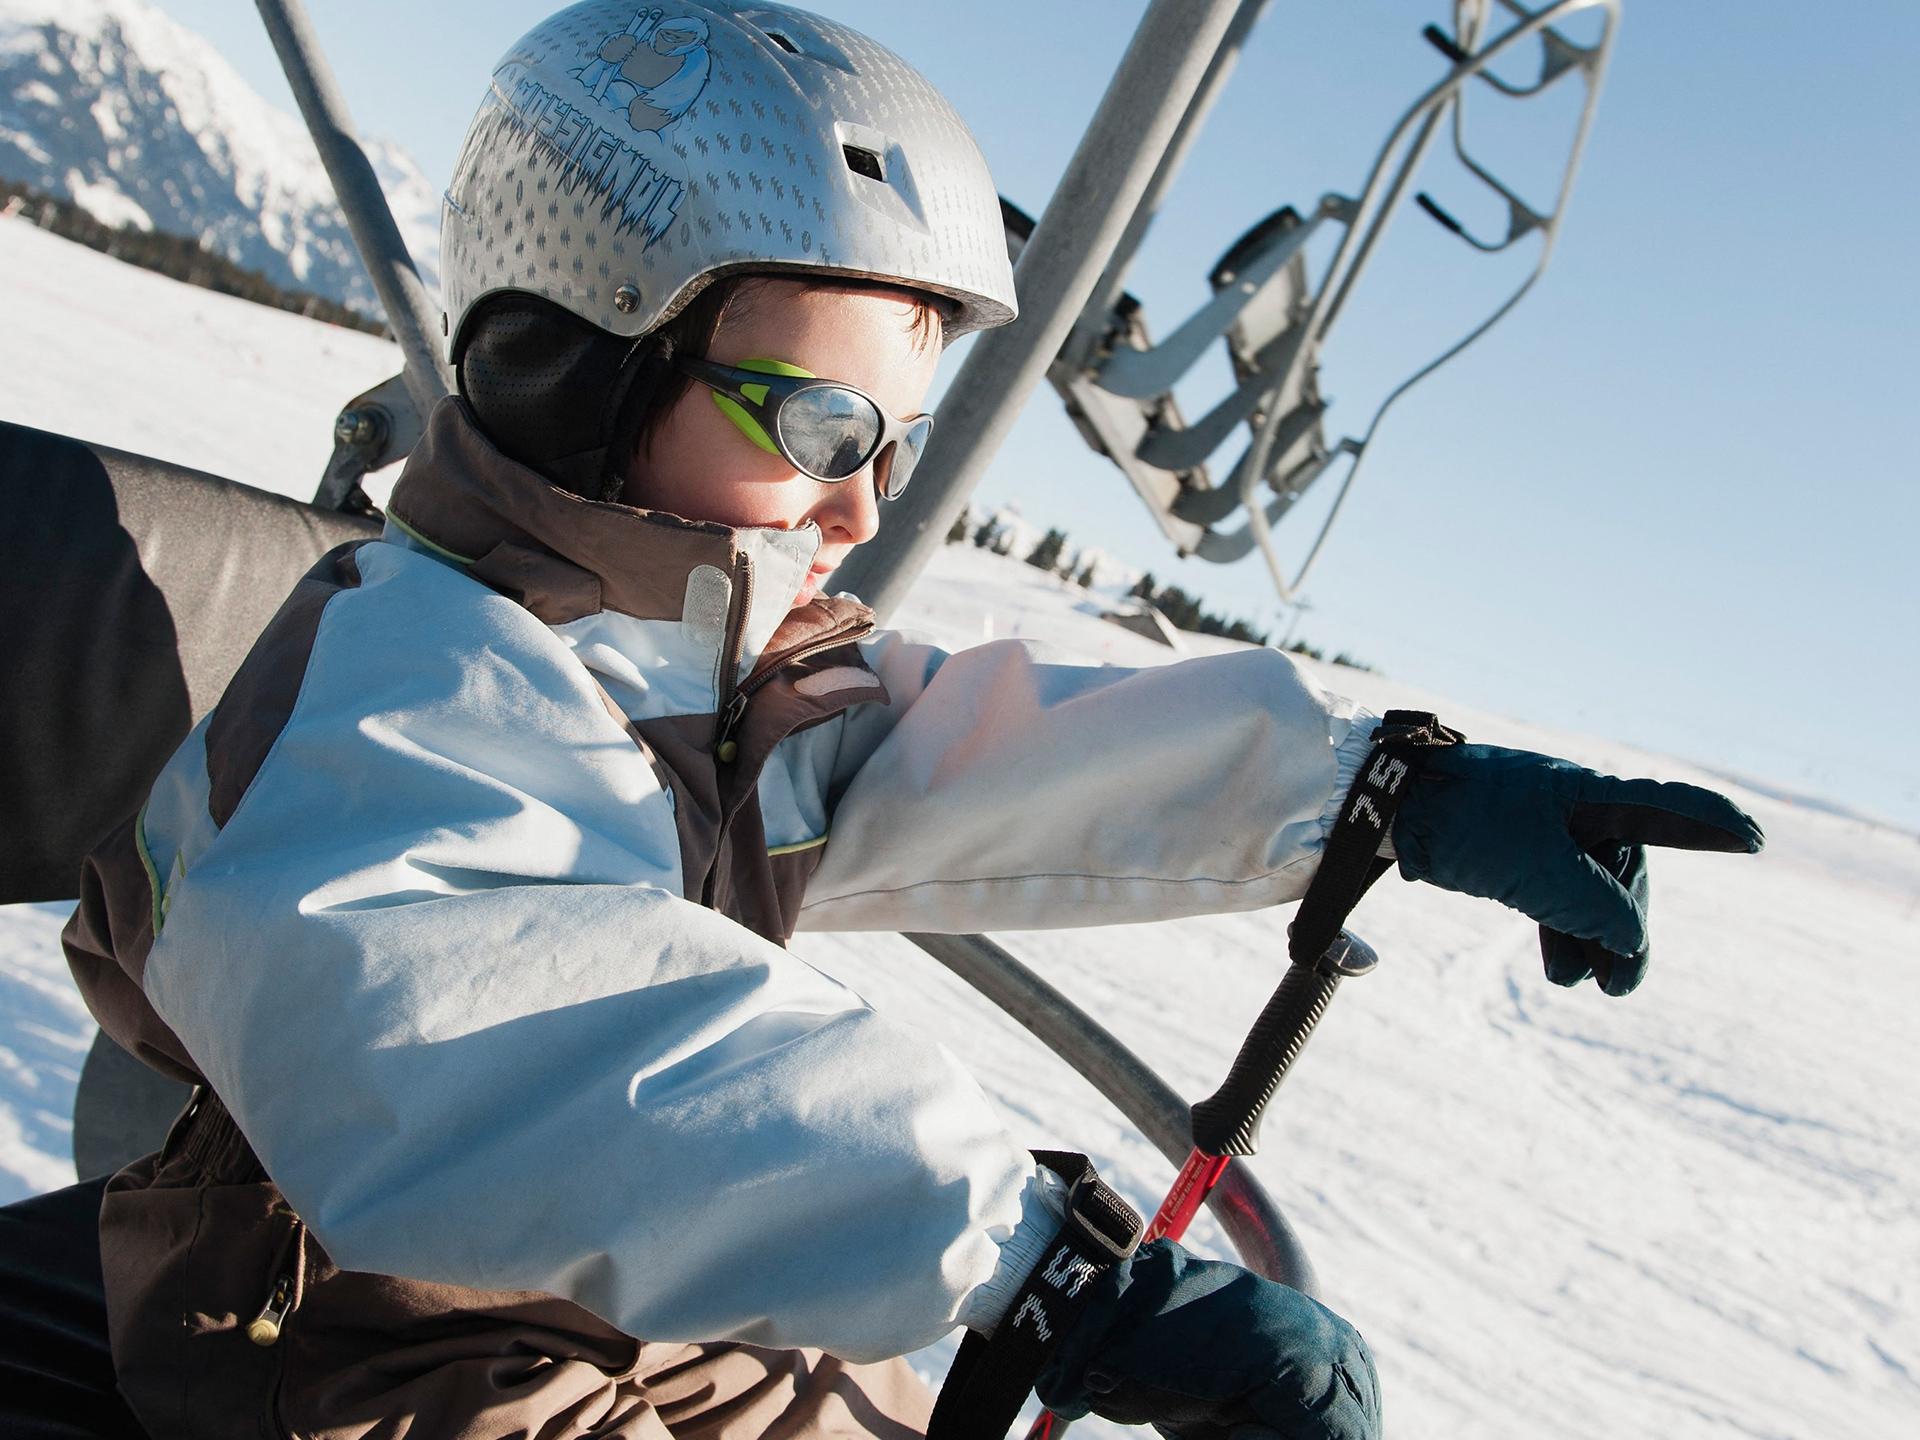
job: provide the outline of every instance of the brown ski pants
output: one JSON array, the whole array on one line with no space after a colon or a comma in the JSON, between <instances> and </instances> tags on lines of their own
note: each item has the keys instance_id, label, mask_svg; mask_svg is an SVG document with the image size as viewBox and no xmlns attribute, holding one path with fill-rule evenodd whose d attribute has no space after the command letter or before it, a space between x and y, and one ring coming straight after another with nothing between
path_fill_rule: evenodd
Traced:
<instances>
[{"instance_id":1,"label":"brown ski pants","mask_svg":"<svg viewBox=\"0 0 1920 1440\"><path fill-rule=\"evenodd\" d=\"M14 1440L134 1440L142 1433L115 1388L97 1240L103 1178L0 1208L0 1434ZM569 1433L598 1440L790 1440L915 1440L925 1432L933 1397L903 1360L855 1366L814 1351L766 1351L745 1346L643 1345L641 1370L587 1431ZM479 1417L459 1440L483 1440L489 1433Z\"/></svg>"}]
</instances>

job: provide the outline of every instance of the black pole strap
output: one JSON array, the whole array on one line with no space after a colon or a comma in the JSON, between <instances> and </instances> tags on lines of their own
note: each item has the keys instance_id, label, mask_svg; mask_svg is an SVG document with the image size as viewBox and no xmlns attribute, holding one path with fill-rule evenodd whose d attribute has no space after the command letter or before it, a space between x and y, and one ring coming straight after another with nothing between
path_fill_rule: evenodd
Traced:
<instances>
[{"instance_id":1,"label":"black pole strap","mask_svg":"<svg viewBox=\"0 0 1920 1440\"><path fill-rule=\"evenodd\" d=\"M1327 840L1320 864L1289 930L1289 956L1297 964L1312 965L1334 944L1344 923L1365 892L1393 863L1379 855L1405 794L1405 784L1418 769L1422 750L1464 742L1464 735L1446 727L1430 712L1388 710L1372 736L1372 747L1344 801Z\"/></svg>"},{"instance_id":2,"label":"black pole strap","mask_svg":"<svg viewBox=\"0 0 1920 1440\"><path fill-rule=\"evenodd\" d=\"M1067 1152L1034 1151L1036 1160L1068 1181L1067 1217L1061 1230L1019 1290L989 1340L972 1331L964 1339L939 1393L927 1433L928 1440L1004 1440L1040 1373L1065 1334L1075 1325L1093 1297L1094 1281L1135 1252L1143 1227L1140 1216L1103 1182L1086 1156Z\"/></svg>"}]
</instances>

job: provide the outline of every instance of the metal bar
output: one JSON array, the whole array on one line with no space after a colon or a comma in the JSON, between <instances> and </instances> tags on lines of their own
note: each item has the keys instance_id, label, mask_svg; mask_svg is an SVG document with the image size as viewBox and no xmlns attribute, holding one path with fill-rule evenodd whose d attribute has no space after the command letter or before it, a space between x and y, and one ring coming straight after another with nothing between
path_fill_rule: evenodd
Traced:
<instances>
[{"instance_id":1,"label":"metal bar","mask_svg":"<svg viewBox=\"0 0 1920 1440\"><path fill-rule=\"evenodd\" d=\"M441 310L424 285L394 221L378 179L355 134L350 114L328 67L301 0L255 0L258 9L349 224L350 231L404 356L407 392L422 417L452 388L440 355Z\"/></svg>"},{"instance_id":2,"label":"metal bar","mask_svg":"<svg viewBox=\"0 0 1920 1440\"><path fill-rule=\"evenodd\" d=\"M1184 1163L1193 1147L1189 1105L1110 1032L998 944L980 935L915 934L909 939L1007 1013L1098 1089L1176 1168ZM1247 1267L1310 1295L1319 1295L1317 1278L1301 1242L1278 1207L1242 1165L1231 1166L1206 1201Z\"/></svg>"},{"instance_id":3,"label":"metal bar","mask_svg":"<svg viewBox=\"0 0 1920 1440\"><path fill-rule=\"evenodd\" d=\"M1194 96L1161 157L1152 176L1063 348L1062 358L1077 370L1084 366L1124 288L1125 275L1175 176L1180 171L1205 121L1236 66L1247 37L1269 0L1243 0L1220 42Z\"/></svg>"},{"instance_id":4,"label":"metal bar","mask_svg":"<svg viewBox=\"0 0 1920 1440\"><path fill-rule=\"evenodd\" d=\"M1022 312L1016 323L980 336L940 405L935 441L907 493L891 505L879 537L854 552L840 573L840 582L867 600L883 620L897 608L911 584L939 547L985 468L1072 329L1200 85L1242 0L1153 0L1020 260L1015 278Z\"/></svg>"}]
</instances>

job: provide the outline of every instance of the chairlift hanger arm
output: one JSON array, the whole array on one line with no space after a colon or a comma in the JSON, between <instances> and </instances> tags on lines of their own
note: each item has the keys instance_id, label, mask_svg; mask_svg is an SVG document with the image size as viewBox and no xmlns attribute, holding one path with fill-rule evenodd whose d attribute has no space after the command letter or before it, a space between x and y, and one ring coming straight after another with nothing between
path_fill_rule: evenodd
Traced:
<instances>
[{"instance_id":1,"label":"chairlift hanger arm","mask_svg":"<svg viewBox=\"0 0 1920 1440\"><path fill-rule=\"evenodd\" d=\"M438 346L439 308L427 294L372 167L358 139L350 115L301 0L256 0L257 7L346 217L358 252L379 296L406 361L406 387L422 415L452 387Z\"/></svg>"},{"instance_id":2,"label":"chairlift hanger arm","mask_svg":"<svg viewBox=\"0 0 1920 1440\"><path fill-rule=\"evenodd\" d=\"M1269 0L1242 0L1218 45L1207 70L1179 122L1086 304L1058 357L1078 370L1088 365L1107 334L1106 321L1123 294L1125 274L1159 208L1239 60L1247 38L1265 10Z\"/></svg>"}]
</instances>

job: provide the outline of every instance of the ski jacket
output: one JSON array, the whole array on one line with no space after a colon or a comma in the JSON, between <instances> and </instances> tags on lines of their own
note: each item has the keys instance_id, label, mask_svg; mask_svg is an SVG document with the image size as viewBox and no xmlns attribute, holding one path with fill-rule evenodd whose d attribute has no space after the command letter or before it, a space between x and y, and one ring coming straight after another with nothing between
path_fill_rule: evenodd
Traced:
<instances>
[{"instance_id":1,"label":"ski jacket","mask_svg":"<svg viewBox=\"0 0 1920 1440\"><path fill-rule=\"evenodd\" d=\"M103 1255L120 1383L155 1434L218 1433L212 1414L272 1392L285 1424L344 1436L404 1410L425 1434L490 1434L449 1418L517 1408L502 1432L565 1435L585 1375L616 1385L635 1338L818 1347L855 1360L908 1352L963 1322L989 1326L1048 1238L1029 1159L961 1067L932 1038L890 1021L783 947L794 928L950 931L1106 924L1276 904L1301 895L1372 726L1272 651L1251 651L1139 670L1042 664L1012 641L952 654L889 632L846 595L791 609L819 542L818 530L733 529L578 499L499 455L455 399L437 408L393 495L385 537L332 551L303 579L135 817L93 855L66 946L100 1023L136 1055L203 1088L163 1150L115 1177L103 1213ZM243 1338L256 1314L274 1320L276 1344ZM544 1357L539 1376L503 1357Z\"/></svg>"}]
</instances>

